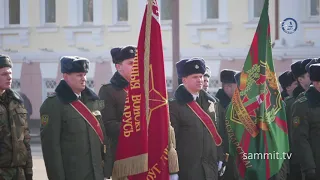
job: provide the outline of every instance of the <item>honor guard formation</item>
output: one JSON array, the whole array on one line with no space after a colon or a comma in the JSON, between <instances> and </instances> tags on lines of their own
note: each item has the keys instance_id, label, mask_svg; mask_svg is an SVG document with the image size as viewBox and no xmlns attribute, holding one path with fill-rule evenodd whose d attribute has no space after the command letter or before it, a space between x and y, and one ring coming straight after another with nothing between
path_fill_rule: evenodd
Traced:
<instances>
[{"instance_id":1,"label":"honor guard formation","mask_svg":"<svg viewBox=\"0 0 320 180\"><path fill-rule=\"evenodd\" d=\"M218 71L221 86L214 95L210 86L213 71L217 69L202 57L190 57L176 60L174 70L177 74L174 81L179 83L168 98L160 27L156 4L145 13L137 46L131 45L109 48L115 72L110 79L105 78L105 84L98 84L99 88L98 94L88 87L87 76L92 67L88 58L77 56L63 56L59 58L61 79L58 83L53 93L48 95L39 109L41 119L40 130L41 146L47 177L51 180L179 180L320 180L320 58L314 57L303 58L291 64L284 73L276 74L272 54L268 10L268 1L266 0L255 35L246 60L241 68L237 69L226 68ZM13 62L9 56L2 54L0 58L0 180L33 180L37 169L33 167L33 160L30 143L31 138L28 123L31 114L21 94L12 89Z\"/></svg>"}]
</instances>

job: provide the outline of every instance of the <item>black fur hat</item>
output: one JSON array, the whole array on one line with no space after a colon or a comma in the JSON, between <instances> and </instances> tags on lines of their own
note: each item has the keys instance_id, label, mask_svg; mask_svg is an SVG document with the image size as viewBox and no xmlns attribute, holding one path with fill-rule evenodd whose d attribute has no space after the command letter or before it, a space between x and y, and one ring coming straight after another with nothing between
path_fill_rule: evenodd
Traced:
<instances>
[{"instance_id":1,"label":"black fur hat","mask_svg":"<svg viewBox=\"0 0 320 180\"><path fill-rule=\"evenodd\" d=\"M309 69L310 79L312 81L320 81L320 63L316 63L318 64L312 64Z\"/></svg>"},{"instance_id":2,"label":"black fur hat","mask_svg":"<svg viewBox=\"0 0 320 180\"><path fill-rule=\"evenodd\" d=\"M1 55L0 53L0 68L7 67L13 68L12 67L12 62L9 56L5 55Z\"/></svg>"},{"instance_id":3,"label":"black fur hat","mask_svg":"<svg viewBox=\"0 0 320 180\"><path fill-rule=\"evenodd\" d=\"M89 69L89 60L85 58L76 56L64 56L60 59L61 67L61 73L70 73L79 72L83 72L87 73Z\"/></svg>"},{"instance_id":4,"label":"black fur hat","mask_svg":"<svg viewBox=\"0 0 320 180\"><path fill-rule=\"evenodd\" d=\"M235 76L237 72L233 70L227 69L223 69L220 73L220 79L221 83L236 83Z\"/></svg>"},{"instance_id":5,"label":"black fur hat","mask_svg":"<svg viewBox=\"0 0 320 180\"><path fill-rule=\"evenodd\" d=\"M110 53L111 53L113 63L116 64L118 64L127 59L134 58L136 53L136 47L132 46L126 46L122 48L118 47L111 49Z\"/></svg>"},{"instance_id":6,"label":"black fur hat","mask_svg":"<svg viewBox=\"0 0 320 180\"><path fill-rule=\"evenodd\" d=\"M308 73L309 71L309 69L312 64L315 64L320 63L320 58L313 58L306 66L305 68Z\"/></svg>"},{"instance_id":7,"label":"black fur hat","mask_svg":"<svg viewBox=\"0 0 320 180\"><path fill-rule=\"evenodd\" d=\"M176 67L178 79L181 79L183 76L183 68L185 64L189 59L183 59L181 60L176 63ZM180 82L179 84L181 84Z\"/></svg>"},{"instance_id":8,"label":"black fur hat","mask_svg":"<svg viewBox=\"0 0 320 180\"><path fill-rule=\"evenodd\" d=\"M206 67L206 71L204 75L205 76L209 78L211 77L211 71L209 67L207 65Z\"/></svg>"},{"instance_id":9,"label":"black fur hat","mask_svg":"<svg viewBox=\"0 0 320 180\"><path fill-rule=\"evenodd\" d=\"M298 61L292 64L291 66L291 70L295 78L296 79L301 76L305 74L306 72L307 74L306 68L307 64L313 59L306 59L304 60Z\"/></svg>"},{"instance_id":10,"label":"black fur hat","mask_svg":"<svg viewBox=\"0 0 320 180\"><path fill-rule=\"evenodd\" d=\"M206 68L204 59L200 58L189 58L191 59L187 60L181 68L182 69L177 69L177 71L181 72L181 76L184 77L188 76L192 74L198 74L196 73L204 74L206 72Z\"/></svg>"},{"instance_id":11,"label":"black fur hat","mask_svg":"<svg viewBox=\"0 0 320 180\"><path fill-rule=\"evenodd\" d=\"M289 86L295 81L296 81L291 71L286 71L280 75L278 79L279 79L279 82L282 88L283 89L284 89Z\"/></svg>"}]
</instances>

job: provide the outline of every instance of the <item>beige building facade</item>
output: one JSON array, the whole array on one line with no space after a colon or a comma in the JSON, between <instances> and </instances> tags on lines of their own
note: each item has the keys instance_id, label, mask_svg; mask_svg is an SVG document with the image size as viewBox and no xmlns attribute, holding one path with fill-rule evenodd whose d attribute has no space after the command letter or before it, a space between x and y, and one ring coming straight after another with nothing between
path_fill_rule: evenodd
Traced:
<instances>
[{"instance_id":1,"label":"beige building facade","mask_svg":"<svg viewBox=\"0 0 320 180\"><path fill-rule=\"evenodd\" d=\"M137 44L138 37L146 0L0 0L0 53L8 54L14 61L13 74L13 88L26 94L31 100L33 107L32 119L39 119L39 107L49 93L53 92L61 77L59 63L59 57L66 55L74 55L86 57L91 61L90 70L87 76L88 80L88 86L97 92L102 84L108 82L115 70L109 51L112 47ZM180 59L197 56L205 59L212 72L211 85L211 91L216 91L219 86L219 70L227 68L241 70L257 24L264 0L180 0ZM272 40L274 44L273 52L276 71L279 73L289 69L292 62L309 57L320 57L320 27L319 0L270 0L270 8L269 13L271 26ZM172 70L172 34L170 4L171 0L158 0L160 8L163 43L168 90L171 90ZM297 29L293 34L283 32L281 22L287 18L292 18L297 21Z\"/></svg>"}]
</instances>

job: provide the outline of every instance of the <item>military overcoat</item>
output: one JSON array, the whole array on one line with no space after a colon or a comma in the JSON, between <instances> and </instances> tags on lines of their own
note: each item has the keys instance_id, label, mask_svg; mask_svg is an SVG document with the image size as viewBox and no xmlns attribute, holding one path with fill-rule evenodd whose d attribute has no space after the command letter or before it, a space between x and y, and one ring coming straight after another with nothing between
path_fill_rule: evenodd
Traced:
<instances>
[{"instance_id":1,"label":"military overcoat","mask_svg":"<svg viewBox=\"0 0 320 180\"><path fill-rule=\"evenodd\" d=\"M177 148L179 163L179 179L188 180L218 180L218 168L217 163L221 158L222 147L218 147L206 127L195 113L186 104L194 100L193 95L190 94L183 85L180 85L175 92L175 98L169 101L170 120L175 131L177 144ZM201 90L199 94L199 104L204 111L209 115L216 126L219 119L217 109L218 105L216 100L212 96Z\"/></svg>"},{"instance_id":2,"label":"military overcoat","mask_svg":"<svg viewBox=\"0 0 320 180\"><path fill-rule=\"evenodd\" d=\"M72 107L70 103L77 100L77 97L68 84L63 80L61 80L56 89L55 94L50 96L45 100L40 109L41 121L41 139L43 155L49 180L103 180L106 176L104 172L104 166L106 157L104 148L105 142L100 141L99 137L95 131L77 110ZM101 115L100 110L104 108L104 104L93 91L86 87L81 93L81 100L96 118L105 137L104 126L101 120Z\"/></svg>"}]
</instances>

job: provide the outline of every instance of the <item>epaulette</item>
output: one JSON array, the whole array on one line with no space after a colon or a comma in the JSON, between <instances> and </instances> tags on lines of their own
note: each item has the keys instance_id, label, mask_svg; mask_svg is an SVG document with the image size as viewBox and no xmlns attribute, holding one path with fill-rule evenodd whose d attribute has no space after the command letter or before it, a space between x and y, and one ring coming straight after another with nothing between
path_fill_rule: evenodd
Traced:
<instances>
[{"instance_id":1,"label":"epaulette","mask_svg":"<svg viewBox=\"0 0 320 180\"><path fill-rule=\"evenodd\" d=\"M109 83L104 83L106 84L102 84L101 87L107 87L113 84Z\"/></svg>"},{"instance_id":2,"label":"epaulette","mask_svg":"<svg viewBox=\"0 0 320 180\"><path fill-rule=\"evenodd\" d=\"M307 101L307 100L306 96L301 96L303 97L298 98L296 101L300 103L302 103L306 101Z\"/></svg>"},{"instance_id":3,"label":"epaulette","mask_svg":"<svg viewBox=\"0 0 320 180\"><path fill-rule=\"evenodd\" d=\"M284 98L284 101L288 101L288 100L293 98L293 96L288 96Z\"/></svg>"},{"instance_id":4,"label":"epaulette","mask_svg":"<svg viewBox=\"0 0 320 180\"><path fill-rule=\"evenodd\" d=\"M55 91L54 93L47 94L49 95L47 96L48 98L52 98L56 96L56 95Z\"/></svg>"}]
</instances>

